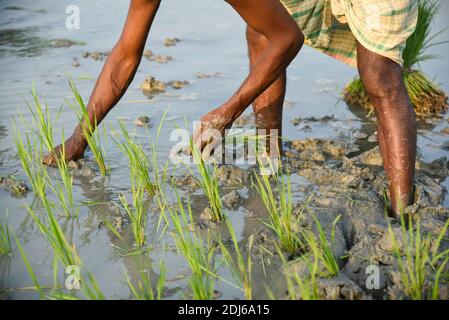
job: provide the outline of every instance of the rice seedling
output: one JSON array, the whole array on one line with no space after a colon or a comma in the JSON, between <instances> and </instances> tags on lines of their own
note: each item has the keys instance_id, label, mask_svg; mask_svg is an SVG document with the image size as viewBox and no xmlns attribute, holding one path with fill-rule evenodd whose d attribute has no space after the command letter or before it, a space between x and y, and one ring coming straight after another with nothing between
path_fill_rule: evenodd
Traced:
<instances>
[{"instance_id":1,"label":"rice seedling","mask_svg":"<svg viewBox=\"0 0 449 320\"><path fill-rule=\"evenodd\" d=\"M131 188L132 192L132 208L130 205L124 194L119 194L119 199L125 210L130 220L132 230L136 246L141 247L146 244L146 236L145 229L147 222L147 211L144 202L145 189L137 180Z\"/></svg>"},{"instance_id":2,"label":"rice seedling","mask_svg":"<svg viewBox=\"0 0 449 320\"><path fill-rule=\"evenodd\" d=\"M120 142L114 138L114 141L119 148L128 159L131 173L131 176L139 179L143 185L149 195L154 194L156 187L151 180L150 175L150 161L148 158L141 145L136 143L131 137L123 121L120 121L119 123L125 142Z\"/></svg>"},{"instance_id":3,"label":"rice seedling","mask_svg":"<svg viewBox=\"0 0 449 320\"><path fill-rule=\"evenodd\" d=\"M22 258L26 267L28 273L32 281L35 286L36 290L39 294L41 298L44 297L44 293L42 288L37 278L24 250L17 236L13 233L14 238Z\"/></svg>"},{"instance_id":4,"label":"rice seedling","mask_svg":"<svg viewBox=\"0 0 449 320\"><path fill-rule=\"evenodd\" d=\"M21 121L25 126L30 128L35 135L32 143L28 133L25 133L26 139L26 145L25 145L14 121L15 141L21 163L29 179L34 187L35 194L44 194L43 190L43 185L50 181L45 169L41 164L42 152L43 145L47 150L47 152L53 152L54 146L54 134L50 111L48 105L43 106L40 101L34 85L31 91L34 103L34 107L26 103L32 117L33 123L31 127L27 124L22 114L20 114ZM65 146L63 143L61 153L56 159L56 163L62 180L62 186L58 183L56 188L50 183L48 183L49 187L58 198L66 216L71 216L73 207L73 192L72 190L73 178L68 169L65 159ZM61 113L61 107L56 114L56 121ZM64 135L62 132L62 140L64 141ZM42 190L38 191L39 187Z\"/></svg>"},{"instance_id":5,"label":"rice seedling","mask_svg":"<svg viewBox=\"0 0 449 320\"><path fill-rule=\"evenodd\" d=\"M311 230L302 230L301 233L304 244L310 251L310 254L318 259L320 266L324 267L325 273L319 275L326 277L333 277L337 275L340 271L338 261L333 251L333 245L335 237L335 227L339 220L341 216L339 216L333 221L331 233L329 242L327 238L326 233L317 217L312 213L312 216L315 224L317 235Z\"/></svg>"},{"instance_id":6,"label":"rice seedling","mask_svg":"<svg viewBox=\"0 0 449 320\"><path fill-rule=\"evenodd\" d=\"M30 138L29 134L25 132L25 141L22 137L21 133L17 130L15 122L13 122L14 130L14 142L16 146L18 158L31 185L35 196L45 195L48 178L47 172L41 163L42 147L37 144L35 140Z\"/></svg>"},{"instance_id":7,"label":"rice seedling","mask_svg":"<svg viewBox=\"0 0 449 320\"><path fill-rule=\"evenodd\" d=\"M225 245L222 241L219 241L220 249L226 264L229 266L235 280L237 280L244 294L246 300L250 300L253 298L252 277L252 261L251 254L253 243L253 237L251 236L248 240L248 256L245 262L244 258L239 246L231 221L228 218L226 221L229 233L231 237L234 249L234 256L230 251Z\"/></svg>"},{"instance_id":8,"label":"rice seedling","mask_svg":"<svg viewBox=\"0 0 449 320\"><path fill-rule=\"evenodd\" d=\"M213 164L213 165L206 164L205 160L204 160L200 151L197 146L191 143L191 148L194 161L199 174L199 183L201 188L206 196L208 200L212 215L212 219L217 222L222 221L225 217L223 210L223 206L221 200L218 187L219 185L217 171L217 165Z\"/></svg>"},{"instance_id":9,"label":"rice seedling","mask_svg":"<svg viewBox=\"0 0 449 320\"><path fill-rule=\"evenodd\" d=\"M101 146L99 135L97 128L97 120L95 119L91 121L88 114L87 109L82 98L77 89L73 81L70 81L70 86L73 93L79 108L77 108L69 103L71 107L76 113L79 121L80 121L83 132L83 134L86 139L88 145L91 150L96 161L99 167L102 176L108 175L109 169L106 163L106 159L104 150ZM94 122L92 125L92 121Z\"/></svg>"},{"instance_id":10,"label":"rice seedling","mask_svg":"<svg viewBox=\"0 0 449 320\"><path fill-rule=\"evenodd\" d=\"M153 179L157 189L160 194L164 192L163 188L166 184L168 176L167 173L170 161L168 159L162 167L159 163L157 148L159 144L159 141L163 124L164 124L168 109L166 109L163 114L161 119L159 123L155 139L152 139L148 131L148 128L146 128L146 132L151 150L151 162L153 173Z\"/></svg>"},{"instance_id":11,"label":"rice seedling","mask_svg":"<svg viewBox=\"0 0 449 320\"><path fill-rule=\"evenodd\" d=\"M302 243L299 237L299 227L298 218L293 212L293 203L290 177L288 172L286 176L277 172L272 168L273 175L277 189L278 197L271 184L270 175L264 174L254 176L253 185L260 196L264 205L269 213L269 222L264 222L265 225L275 233L282 249L291 256L297 255L302 247Z\"/></svg>"},{"instance_id":12,"label":"rice seedling","mask_svg":"<svg viewBox=\"0 0 449 320\"><path fill-rule=\"evenodd\" d=\"M36 90L33 85L31 92L34 102L34 108L28 103L26 103L29 110L32 116L33 120L33 125L32 129L35 131L36 135L39 139L45 146L48 152L52 151L54 147L54 143L53 126L49 109L46 103L44 108L40 101ZM57 114L57 116L59 115L61 108Z\"/></svg>"},{"instance_id":13,"label":"rice seedling","mask_svg":"<svg viewBox=\"0 0 449 320\"><path fill-rule=\"evenodd\" d=\"M395 255L401 277L403 288L408 297L414 300L433 299L438 299L440 282L440 278L444 271L447 273L447 264L449 260L449 249L445 250L441 248L441 243L445 238L449 225L449 218L436 238L430 234L426 235L422 234L421 227L421 223L419 217L415 224L410 217L407 224L405 216L401 216L401 239L398 240L390 224L389 227L389 232L393 245L393 252Z\"/></svg>"},{"instance_id":14,"label":"rice seedling","mask_svg":"<svg viewBox=\"0 0 449 320\"><path fill-rule=\"evenodd\" d=\"M300 276L299 272L291 275L285 275L289 298L293 300L317 300L320 298L318 284L320 269L320 265L318 256L313 254L306 254L296 259L295 262L299 260L305 264L305 269ZM288 262L282 253L282 249L278 246L276 246L278 253L281 258L282 262L285 266L293 262Z\"/></svg>"},{"instance_id":15,"label":"rice seedling","mask_svg":"<svg viewBox=\"0 0 449 320\"><path fill-rule=\"evenodd\" d=\"M416 28L413 34L408 38L402 57L404 62L403 66L404 72L404 83L415 111L419 115L442 112L447 110L448 106L448 98L445 92L425 76L421 70L414 69L421 62L435 57L425 53L429 48L445 42L432 42L442 31L438 32L432 36L430 35L432 22L437 14L440 2L420 0L418 4L418 19ZM344 90L343 95L345 100L349 105L361 107L372 110L373 106L370 101L362 82L360 78L356 77L353 81L348 84Z\"/></svg>"},{"instance_id":16,"label":"rice seedling","mask_svg":"<svg viewBox=\"0 0 449 320\"><path fill-rule=\"evenodd\" d=\"M63 266L65 271L67 267L77 266L81 271L83 264L75 248L74 244L70 244L65 235L54 214L52 209L53 205L47 200L42 199L44 203L47 221L44 221L31 207L27 207L28 212L35 222L43 236L44 236L52 248L53 252L53 268L55 284L58 278L59 265ZM85 274L80 276L80 289L84 297L88 299L104 299L104 295L100 290L96 281L91 273L85 270ZM28 259L23 259L31 276L37 287L39 287L36 278L28 261ZM57 299L61 298L65 298L69 297L61 292L54 294L50 294L49 297ZM26 256L21 247L18 239L16 237L16 242L17 242L23 258Z\"/></svg>"},{"instance_id":17,"label":"rice seedling","mask_svg":"<svg viewBox=\"0 0 449 320\"><path fill-rule=\"evenodd\" d=\"M53 212L55 206L47 197L47 185L51 185L51 181L45 168L40 161L42 146L35 143L32 144L28 134L26 134L26 146L20 134L16 132L15 141L18 151L19 158L24 169L33 187L34 192L40 201L42 206L46 213L47 225L43 219L39 217L35 211L29 206L27 208L28 212L37 225L40 231L45 237L53 249L54 255L54 260L53 265L55 282L56 282L59 263L66 267L74 265L81 266L81 261L76 252L74 247L69 244ZM85 279L87 279L85 283L81 285L83 293L86 297L93 298L102 298L102 294L99 290L91 274L87 273ZM24 259L31 277L34 279L34 275L30 271L32 267L28 265L28 261ZM61 202L66 204L65 199L61 194L57 197ZM22 258L24 258L23 250L21 250ZM58 161L59 165L64 161ZM56 189L49 187L55 192Z\"/></svg>"},{"instance_id":18,"label":"rice seedling","mask_svg":"<svg viewBox=\"0 0 449 320\"><path fill-rule=\"evenodd\" d=\"M194 231L188 231L188 225L194 222L190 205L189 203L186 210L178 194L177 197L177 205L176 210L169 205L165 207L169 213L170 219L172 223L174 230L171 234L178 250L185 259L192 273L191 277L189 281L189 285L192 295L195 300L210 300L214 298L215 280L216 276L214 263L215 247L211 246L210 235L206 244Z\"/></svg>"},{"instance_id":19,"label":"rice seedling","mask_svg":"<svg viewBox=\"0 0 449 320\"><path fill-rule=\"evenodd\" d=\"M335 236L335 227L340 218L340 216L335 219L332 226L331 237L330 244L327 239L326 234L318 219L313 214L313 218L316 229L316 233L312 230L300 230L301 238L303 242L303 247L309 250L296 259L292 262L288 262L282 253L282 249L277 245L276 247L283 263L286 267L291 263L296 263L300 262L304 264L304 268L301 272L301 274L297 273L286 275L286 281L290 298L295 300L299 299L304 300L316 300L320 299L319 292L319 279L333 277L339 273L339 265L337 259L333 253L332 246Z\"/></svg>"},{"instance_id":20,"label":"rice seedling","mask_svg":"<svg viewBox=\"0 0 449 320\"><path fill-rule=\"evenodd\" d=\"M65 146L66 145L62 144L61 153L61 157L56 159L56 162L60 176L61 182L56 182L56 187L53 186L53 184L50 184L50 188L54 194L58 199L61 206L66 217L77 216L77 213L74 208L75 208L73 196L73 174L71 173L65 160ZM64 141L64 135L62 132L62 141Z\"/></svg>"},{"instance_id":21,"label":"rice seedling","mask_svg":"<svg viewBox=\"0 0 449 320\"><path fill-rule=\"evenodd\" d=\"M41 161L42 155L42 149L44 145L48 152L52 152L54 146L53 133L53 126L48 106L42 107L35 89L33 86L32 95L35 103L33 108L27 103L28 108L33 118L33 128L34 138L30 138L29 134L25 132L25 143L21 134L17 129L15 121L13 122L15 134L14 139L21 164L32 186L34 193L41 198L45 195L46 184L58 198L66 216L71 216L74 204L72 186L73 182L73 178L68 169L67 164L64 160L65 150L64 145L62 145L62 159L57 158L56 162L62 181L62 185L58 183L56 188L53 186L46 170L42 165ZM21 115L22 124L27 125L22 115ZM58 111L57 116L60 116Z\"/></svg>"},{"instance_id":22,"label":"rice seedling","mask_svg":"<svg viewBox=\"0 0 449 320\"><path fill-rule=\"evenodd\" d=\"M68 168L66 162L59 159L56 161L61 178L62 183L56 183L56 187L54 186L45 167L40 160L42 153L42 145L37 143L35 139L30 138L29 134L25 132L25 141L22 137L21 133L16 129L16 126L14 122L14 140L16 147L19 160L30 183L35 195L45 207L50 206L49 202L47 200L47 190L51 190L58 199L64 214L67 218L74 215L73 184L73 177ZM64 146L62 150L63 155L65 153Z\"/></svg>"},{"instance_id":23,"label":"rice seedling","mask_svg":"<svg viewBox=\"0 0 449 320\"><path fill-rule=\"evenodd\" d=\"M0 256L4 256L8 255L12 252L11 245L9 230L7 226L0 222Z\"/></svg>"},{"instance_id":24,"label":"rice seedling","mask_svg":"<svg viewBox=\"0 0 449 320\"><path fill-rule=\"evenodd\" d=\"M149 162L153 173L152 178L153 194L156 196L154 197L161 212L157 224L156 230L154 234L155 236L155 241L157 236L160 238L164 235L168 227L169 223L168 219L165 213L165 208L167 201L165 193L165 187L169 176L167 170L168 172L170 161L168 158L164 165L160 165L158 155L157 149L159 145L159 140L161 133L162 128L168 111L168 107L164 112L159 123L157 130L155 140L150 136L147 126L146 129L147 140L150 146L151 150L151 156ZM162 224L163 220L165 223L162 228Z\"/></svg>"},{"instance_id":25,"label":"rice seedling","mask_svg":"<svg viewBox=\"0 0 449 320\"><path fill-rule=\"evenodd\" d=\"M166 271L165 266L162 261L160 264L160 274L156 286L156 293L153 287L151 278L148 270L140 270L139 273L140 279L137 280L137 284L133 284L127 273L126 277L128 286L133 296L138 300L161 300L164 292L165 274Z\"/></svg>"}]
</instances>

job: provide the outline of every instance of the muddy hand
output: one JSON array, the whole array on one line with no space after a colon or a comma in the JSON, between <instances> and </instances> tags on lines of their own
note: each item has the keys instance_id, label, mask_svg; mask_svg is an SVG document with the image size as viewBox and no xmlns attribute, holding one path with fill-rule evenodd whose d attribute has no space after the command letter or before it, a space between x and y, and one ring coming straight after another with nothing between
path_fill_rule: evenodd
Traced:
<instances>
[{"instance_id":1,"label":"muddy hand","mask_svg":"<svg viewBox=\"0 0 449 320\"><path fill-rule=\"evenodd\" d=\"M231 127L233 122L232 114L228 112L222 107L221 107L214 110L202 117L200 123L196 129L193 136L193 144L202 152L203 158L208 158L212 154L214 149L221 143L225 135L225 131Z\"/></svg>"},{"instance_id":2,"label":"muddy hand","mask_svg":"<svg viewBox=\"0 0 449 320\"><path fill-rule=\"evenodd\" d=\"M73 135L64 142L64 151L65 155L64 157L66 161L77 160L83 157L86 146L87 145L83 137L79 137L75 135ZM61 144L53 149L50 153L45 156L42 161L44 165L53 166L57 166L57 158L63 158L63 149Z\"/></svg>"}]
</instances>

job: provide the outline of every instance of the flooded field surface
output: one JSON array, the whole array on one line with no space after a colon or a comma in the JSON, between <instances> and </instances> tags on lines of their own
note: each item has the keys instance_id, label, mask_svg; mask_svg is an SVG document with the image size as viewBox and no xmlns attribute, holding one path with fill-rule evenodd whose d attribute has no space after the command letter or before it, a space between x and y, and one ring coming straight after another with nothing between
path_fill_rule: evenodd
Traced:
<instances>
[{"instance_id":1,"label":"flooded field surface","mask_svg":"<svg viewBox=\"0 0 449 320\"><path fill-rule=\"evenodd\" d=\"M218 184L220 209L226 218L214 223L214 205L203 191L198 168L192 165L175 165L169 161L170 152L177 142L170 139L174 130L181 127L193 131L192 122L223 103L240 84L248 71L245 24L224 0L163 0L147 43L145 54L134 80L126 94L99 127L98 132L109 173L103 176L91 149L82 161L69 164L68 177L73 176L72 205L65 209L57 191L66 186L58 168L46 168L48 204L33 193L35 186L28 178L17 151L17 133L33 135L37 128L27 104L35 108L31 91L34 86L42 106L46 104L53 123L54 144L71 133L77 122L69 80L74 82L82 97L87 100L105 60L120 34L128 6L128 1L75 1L80 9L80 30L68 30L65 25L67 3L62 1L1 0L0 7L0 204L1 237L9 230L11 253L0 256L0 299L39 299L40 293L51 294L66 286L66 265L80 266L85 279L88 272L99 286L96 296L111 299L158 298L166 299L209 298L221 299L306 298L306 287L316 288L321 299L399 299L407 297L401 264L412 258L407 249L416 248L416 235L402 230L399 221L385 217L385 176L377 143L375 117L360 109L348 107L341 97L341 91L358 71L307 47L303 48L288 70L288 85L284 113L285 165L289 172L273 189L272 196L284 196L286 208L291 207L288 225L301 241L279 237L263 192L274 181L262 179L254 166L220 166L209 173ZM445 225L449 217L448 175L449 141L449 117L447 113L419 118L415 205L406 209L411 216L421 217L419 234L423 234L422 252L432 251L431 259L449 247ZM130 177L130 160L118 145L126 146L125 131L129 133L146 157L150 180L159 182L154 193L139 189ZM428 49L439 58L420 63L422 70L449 93L448 42ZM439 263L442 272L436 298L449 299L449 267ZM435 19L433 33L448 27L449 3L444 0ZM373 264L381 274L377 288L367 288L367 271ZM249 108L233 127L254 128L252 114ZM426 288L431 288L438 271L423 271ZM70 251L55 269L55 245L63 252ZM61 245L52 226L59 226L69 245ZM83 290L62 290L81 298L92 298ZM38 283L31 278L20 247L25 255ZM434 41L449 40L449 32L443 32ZM426 236L438 237L443 231L442 242L437 243ZM271 210L282 212L282 204L275 204ZM312 271L319 274L315 284L310 278ZM158 92L143 90L156 84ZM86 280L81 286L92 285L93 281ZM320 258L313 244L320 248ZM47 217L50 210L56 219Z\"/></svg>"}]
</instances>

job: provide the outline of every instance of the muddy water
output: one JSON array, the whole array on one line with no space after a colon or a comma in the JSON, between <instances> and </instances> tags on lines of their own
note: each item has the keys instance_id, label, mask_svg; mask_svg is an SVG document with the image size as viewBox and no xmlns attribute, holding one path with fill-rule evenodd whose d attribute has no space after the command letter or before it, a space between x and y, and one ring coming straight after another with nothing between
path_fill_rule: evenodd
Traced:
<instances>
[{"instance_id":1,"label":"muddy water","mask_svg":"<svg viewBox=\"0 0 449 320\"><path fill-rule=\"evenodd\" d=\"M168 108L167 121L163 127L158 152L161 164L165 162L174 143L169 141L170 132L186 118L195 121L204 113L220 105L239 84L248 71L243 22L225 2L214 0L164 0L147 44L154 53L172 56L173 60L164 65L144 59L130 88L117 107L109 114L103 126L107 132L122 118L130 129L134 129L134 120L143 115L150 117L155 124L159 123L164 112ZM54 114L69 96L68 79L73 79L82 94L87 100L103 62L81 57L84 51L107 52L111 49L120 33L127 9L127 1L75 1L81 10L81 30L73 31L65 29L65 2L53 0L39 1L5 1L0 2L0 108L2 115L0 122L0 176L14 174L20 179L26 180L15 154L12 137L12 119L22 110L26 122L31 120L23 99L30 99L29 91L33 84ZM102 179L97 171L94 177L76 177L74 183L75 202L97 202L95 206L81 207L78 220L61 218L60 222L68 235L75 243L86 266L96 277L102 290L111 298L128 298L130 294L125 282L125 273L135 277L139 269L149 269L152 277L158 277L160 260L168 265L166 298L181 298L185 292L188 269L183 259L174 252L172 239L168 236L155 243L150 253L139 256L126 256L117 247L132 247L132 237L126 222L121 229L128 244L121 243L106 228L99 226L102 220L120 216L118 193L129 193L129 185L127 160L113 143L108 132L102 139L112 171L110 178ZM365 114L349 109L338 97L345 84L356 74L355 70L305 47L289 69L289 80L284 122L284 135L289 139L303 139L311 137L330 138L341 137L358 145L363 152L376 145L355 137L361 132L370 135L375 131L374 123L364 118ZM22 243L37 276L43 284L51 285L53 281L51 251L23 207L32 203L33 197L30 192L25 198L13 198L8 191L0 189L0 217L12 227ZM37 298L36 292L22 289L30 286L31 282L17 249L14 244L12 258L2 260L0 272L0 293L3 299ZM262 228L259 219L266 216L254 191L246 186L239 186L239 191L245 198L237 209L228 211L239 238L244 244L248 236ZM449 126L447 114L444 118L420 123L419 151L423 159L428 162L448 155L448 136L438 133ZM449 48L449 43L430 50L443 58L423 63L422 67L431 78L435 77L445 91L449 91L449 64L445 55ZM149 98L138 87L149 74L164 82L175 80L188 80L191 84L179 90L170 88L164 93ZM64 103L54 136L69 135L75 124L75 116L72 110ZM263 297L265 291L262 284L272 281L258 266L255 271L256 297ZM147 232L150 238L155 234L159 215L153 203L150 207ZM296 199L302 199L307 195L300 191L311 183L294 173L293 184ZM444 2L436 21L435 31L448 26L449 4ZM218 287L222 298L242 298L241 292L221 282ZM290 123L295 118L320 117L333 114L333 121L302 123L296 127ZM199 215L206 203L199 192L183 194L192 198L195 215ZM54 47L54 39L68 39L85 44L59 48ZM176 46L166 47L162 42L167 36L182 39ZM220 77L196 79L198 72L221 73ZM146 129L138 128L135 133L139 141L145 143ZM229 274L223 267L218 273L229 280ZM94 166L91 153L87 153L87 163ZM75 57L79 62L79 68L71 65ZM449 208L449 197L445 197L443 205ZM435 40L445 40L449 37L447 33ZM449 179L445 178L442 184L449 188ZM157 125L148 130L155 136ZM57 173L49 168L51 175L57 179ZM223 194L234 189L224 187ZM268 267L277 270L275 264ZM19 124L19 129L26 130Z\"/></svg>"}]
</instances>

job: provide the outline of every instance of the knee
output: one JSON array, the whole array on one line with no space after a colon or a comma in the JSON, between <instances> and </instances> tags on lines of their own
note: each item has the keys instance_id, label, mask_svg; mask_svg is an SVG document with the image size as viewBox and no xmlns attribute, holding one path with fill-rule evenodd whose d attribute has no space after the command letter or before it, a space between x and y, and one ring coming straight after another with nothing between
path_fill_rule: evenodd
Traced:
<instances>
[{"instance_id":1,"label":"knee","mask_svg":"<svg viewBox=\"0 0 449 320\"><path fill-rule=\"evenodd\" d=\"M403 82L402 71L398 65L399 69L387 65L381 66L377 65L372 67L367 71L362 79L365 88L368 95L374 104L377 105L390 104L391 101L402 100L407 99L407 95L404 83Z\"/></svg>"}]
</instances>

